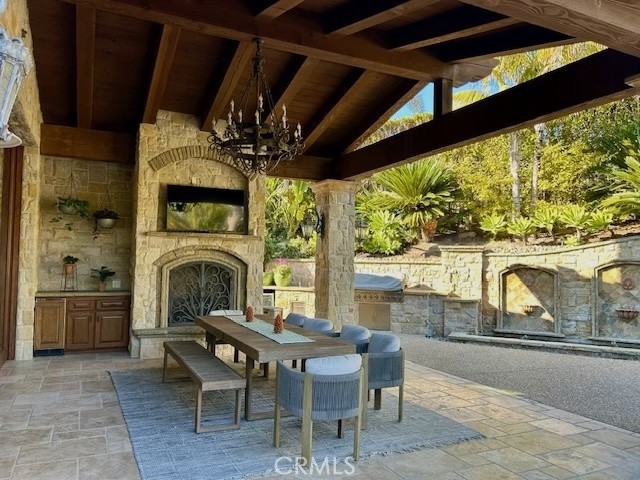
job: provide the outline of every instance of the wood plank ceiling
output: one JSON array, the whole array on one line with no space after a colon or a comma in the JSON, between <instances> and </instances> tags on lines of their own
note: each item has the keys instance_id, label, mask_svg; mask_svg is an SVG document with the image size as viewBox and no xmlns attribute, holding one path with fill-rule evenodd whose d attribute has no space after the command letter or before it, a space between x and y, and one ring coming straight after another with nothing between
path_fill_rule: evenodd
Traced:
<instances>
[{"instance_id":1,"label":"wood plank ceiling","mask_svg":"<svg viewBox=\"0 0 640 480\"><path fill-rule=\"evenodd\" d=\"M616 35L634 28L632 20L625 22L613 10L591 36L586 27L595 25L592 12L571 12L576 24L544 7L578 3L573 0L513 0L497 3L490 0L228 0L221 2L196 0L28 0L37 74L44 119L43 152L53 154L72 153L73 144L59 137L73 138L87 158L133 161L133 137L140 122L153 123L159 109L199 115L203 131L209 129L213 119L225 116L230 99L239 99L251 72L252 37L263 37L267 76L278 109L285 102L290 120L303 124L307 147L304 158L277 171L278 175L313 179L357 177L416 155L392 155L388 161L379 158L371 169L355 148L430 81L438 81L442 95L450 94L450 87L487 76L499 55L593 38L610 41L623 52L640 54L640 42L628 46ZM92 153L88 143L116 142ZM634 8L627 15L639 13Z\"/></svg>"}]
</instances>

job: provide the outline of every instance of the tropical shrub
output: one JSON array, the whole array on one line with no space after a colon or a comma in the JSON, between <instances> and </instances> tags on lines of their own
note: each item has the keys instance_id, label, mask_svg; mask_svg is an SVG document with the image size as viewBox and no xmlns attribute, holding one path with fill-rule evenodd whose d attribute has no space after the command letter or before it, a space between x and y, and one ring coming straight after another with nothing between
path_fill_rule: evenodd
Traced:
<instances>
[{"instance_id":1,"label":"tropical shrub","mask_svg":"<svg viewBox=\"0 0 640 480\"><path fill-rule=\"evenodd\" d=\"M534 223L531 219L523 217L517 217L510 222L507 227L507 232L510 234L520 238L526 246L527 243L527 236L532 234L536 232L536 227Z\"/></svg>"},{"instance_id":2,"label":"tropical shrub","mask_svg":"<svg viewBox=\"0 0 640 480\"><path fill-rule=\"evenodd\" d=\"M370 234L364 240L362 250L368 253L387 255L393 255L401 252L406 244L407 239L405 235L406 228L397 216L386 210L382 210L371 213L367 216Z\"/></svg>"},{"instance_id":3,"label":"tropical shrub","mask_svg":"<svg viewBox=\"0 0 640 480\"><path fill-rule=\"evenodd\" d=\"M614 168L610 174L610 178L613 182L613 194L602 202L602 206L615 208L619 212L623 214L640 214L640 152L634 151L630 151L628 156L625 159L625 168Z\"/></svg>"},{"instance_id":4,"label":"tropical shrub","mask_svg":"<svg viewBox=\"0 0 640 480\"><path fill-rule=\"evenodd\" d=\"M555 234L554 230L560 216L560 213L558 207L548 204L539 204L536 210L533 219L534 224L539 228L547 231L547 233L551 236L552 240L555 240Z\"/></svg>"},{"instance_id":5,"label":"tropical shrub","mask_svg":"<svg viewBox=\"0 0 640 480\"><path fill-rule=\"evenodd\" d=\"M576 235L573 235L566 237L563 242L564 246L570 247L573 246L577 246L581 244L582 240Z\"/></svg>"},{"instance_id":6,"label":"tropical shrub","mask_svg":"<svg viewBox=\"0 0 640 480\"><path fill-rule=\"evenodd\" d=\"M579 244L580 242L581 244L583 232L588 228L591 215L584 206L578 205L567 205L562 210L559 217L560 223L575 230L575 235Z\"/></svg>"},{"instance_id":7,"label":"tropical shrub","mask_svg":"<svg viewBox=\"0 0 640 480\"><path fill-rule=\"evenodd\" d=\"M454 201L457 187L453 175L443 160L435 158L429 158L420 160L381 172L373 176L373 190L363 193L358 203L359 209L365 213L381 210L386 210L398 216L400 221L417 232L428 229L428 222L445 215L446 205Z\"/></svg>"},{"instance_id":8,"label":"tropical shrub","mask_svg":"<svg viewBox=\"0 0 640 480\"><path fill-rule=\"evenodd\" d=\"M495 239L498 235L506 230L508 223L507 223L505 215L500 215L495 213L483 218L480 223L480 229L488 233Z\"/></svg>"},{"instance_id":9,"label":"tropical shrub","mask_svg":"<svg viewBox=\"0 0 640 480\"><path fill-rule=\"evenodd\" d=\"M614 218L614 214L610 210L602 209L592 211L588 223L588 229L593 232L597 232L610 229Z\"/></svg>"}]
</instances>

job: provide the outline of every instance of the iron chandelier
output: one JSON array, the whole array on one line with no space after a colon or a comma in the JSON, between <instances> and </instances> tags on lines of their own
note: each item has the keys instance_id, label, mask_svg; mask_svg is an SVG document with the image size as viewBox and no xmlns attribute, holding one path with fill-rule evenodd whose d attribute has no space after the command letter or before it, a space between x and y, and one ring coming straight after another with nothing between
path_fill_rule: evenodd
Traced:
<instances>
[{"instance_id":1,"label":"iron chandelier","mask_svg":"<svg viewBox=\"0 0 640 480\"><path fill-rule=\"evenodd\" d=\"M262 39L255 38L256 51L253 61L252 75L244 91L237 112L235 102L231 100L225 128L220 132L217 128L219 123L225 123L214 118L212 126L212 132L209 137L210 147L226 157L234 165L248 176L252 177L258 174L265 174L275 169L281 161L289 161L302 154L304 147L300 123L294 129L289 125L285 105L282 105L282 115L278 118L270 89L265 77L263 68L265 61L261 51ZM253 118L245 116L249 100L255 94L256 109Z\"/></svg>"}]
</instances>

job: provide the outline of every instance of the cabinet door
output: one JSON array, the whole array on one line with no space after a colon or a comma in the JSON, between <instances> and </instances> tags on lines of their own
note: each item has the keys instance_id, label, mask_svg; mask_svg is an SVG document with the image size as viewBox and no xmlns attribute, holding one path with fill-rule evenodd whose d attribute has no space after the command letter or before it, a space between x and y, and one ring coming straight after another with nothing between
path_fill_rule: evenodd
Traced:
<instances>
[{"instance_id":1,"label":"cabinet door","mask_svg":"<svg viewBox=\"0 0 640 480\"><path fill-rule=\"evenodd\" d=\"M65 346L64 336L65 330L65 316L66 304L64 298L56 299L37 299L35 309L34 342L34 350L57 349L63 349Z\"/></svg>"},{"instance_id":2,"label":"cabinet door","mask_svg":"<svg viewBox=\"0 0 640 480\"><path fill-rule=\"evenodd\" d=\"M94 326L95 312L68 312L66 335L66 350L82 350L94 348Z\"/></svg>"},{"instance_id":3,"label":"cabinet door","mask_svg":"<svg viewBox=\"0 0 640 480\"><path fill-rule=\"evenodd\" d=\"M103 311L96 313L95 344L95 348L107 348L124 347L128 345L129 329L129 312L123 311Z\"/></svg>"}]
</instances>

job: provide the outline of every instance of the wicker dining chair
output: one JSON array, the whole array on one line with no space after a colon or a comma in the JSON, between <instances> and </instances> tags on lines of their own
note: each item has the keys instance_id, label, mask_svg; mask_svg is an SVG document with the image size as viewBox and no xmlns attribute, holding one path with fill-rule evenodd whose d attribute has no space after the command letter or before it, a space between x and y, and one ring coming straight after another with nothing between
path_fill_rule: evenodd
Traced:
<instances>
[{"instance_id":1,"label":"wicker dining chair","mask_svg":"<svg viewBox=\"0 0 640 480\"><path fill-rule=\"evenodd\" d=\"M367 366L368 373L367 380L367 392L374 389L374 410L381 410L382 392L383 388L399 387L398 404L398 422L403 421L404 373L405 360L404 352L401 348L399 338L391 332L377 332L372 334L368 344L367 353L363 353L363 361ZM367 413L366 408L363 414L363 425L366 427Z\"/></svg>"},{"instance_id":2,"label":"wicker dining chair","mask_svg":"<svg viewBox=\"0 0 640 480\"><path fill-rule=\"evenodd\" d=\"M276 397L274 420L273 443L274 447L280 447L282 408L302 420L302 443L301 456L310 464L312 456L312 443L313 421L338 421L338 438L344 438L344 419L355 418L353 456L356 461L360 453L360 435L365 387L366 369L363 365L361 356L356 354L341 356L309 359L307 363L307 371L303 373L292 369L279 361L276 368Z\"/></svg>"},{"instance_id":3,"label":"wicker dining chair","mask_svg":"<svg viewBox=\"0 0 640 480\"><path fill-rule=\"evenodd\" d=\"M350 343L356 346L356 353L365 353L372 333L365 327L358 325L344 325L341 330L339 336L340 340Z\"/></svg>"}]
</instances>

